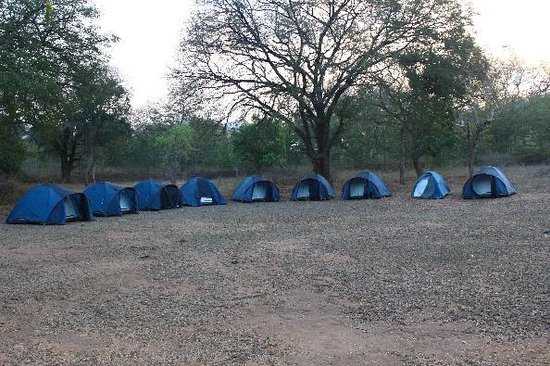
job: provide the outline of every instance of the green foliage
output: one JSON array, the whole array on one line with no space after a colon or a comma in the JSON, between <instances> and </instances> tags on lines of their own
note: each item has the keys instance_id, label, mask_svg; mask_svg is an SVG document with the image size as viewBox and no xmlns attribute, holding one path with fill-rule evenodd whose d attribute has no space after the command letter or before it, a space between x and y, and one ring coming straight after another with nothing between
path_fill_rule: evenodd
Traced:
<instances>
[{"instance_id":1,"label":"green foliage","mask_svg":"<svg viewBox=\"0 0 550 366\"><path fill-rule=\"evenodd\" d=\"M215 121L202 118L190 118L189 123L193 130L193 144L194 154L187 170L193 171L208 167L214 167L218 169L230 169L234 167L234 159L232 147L229 134L226 127Z\"/></svg>"},{"instance_id":2,"label":"green foliage","mask_svg":"<svg viewBox=\"0 0 550 366\"><path fill-rule=\"evenodd\" d=\"M399 127L395 120L389 118L377 104L376 96L370 91L364 90L354 98L350 106L352 115L346 131L342 134L340 142L334 153L333 158L338 165L345 167L362 168L383 165L399 160Z\"/></svg>"},{"instance_id":3,"label":"green foliage","mask_svg":"<svg viewBox=\"0 0 550 366\"><path fill-rule=\"evenodd\" d=\"M512 156L516 161L528 163L544 162L550 160L550 95L546 94L532 97L527 100L514 102L505 109L495 120L488 132L488 148L493 151Z\"/></svg>"},{"instance_id":4,"label":"green foliage","mask_svg":"<svg viewBox=\"0 0 550 366\"><path fill-rule=\"evenodd\" d=\"M150 174L167 174L175 179L177 175L185 172L189 174L206 169L224 169L233 167L233 154L229 136L223 127L213 121L196 118L189 118L174 112L165 106L151 107L136 113L135 117L133 135L127 142L125 150L120 152L119 164L128 166Z\"/></svg>"},{"instance_id":5,"label":"green foliage","mask_svg":"<svg viewBox=\"0 0 550 366\"><path fill-rule=\"evenodd\" d=\"M97 13L87 0L69 0L56 2L29 0L3 0L1 4L0 21L0 95L0 122L4 131L3 138L10 138L6 143L17 146L30 127L43 131L55 124L59 114L67 114L71 107L64 106L67 95L73 104L76 93L73 89L82 70L89 70L105 62L102 51L111 41L110 37L99 33L94 23ZM6 170L1 166L2 171L17 170L20 159L14 159L12 165ZM44 135L52 135L46 131Z\"/></svg>"},{"instance_id":6,"label":"green foliage","mask_svg":"<svg viewBox=\"0 0 550 366\"><path fill-rule=\"evenodd\" d=\"M51 0L46 0L45 3L45 8L46 6L45 12L45 16L46 20L50 21L52 18L54 10L53 4L52 4Z\"/></svg>"},{"instance_id":7,"label":"green foliage","mask_svg":"<svg viewBox=\"0 0 550 366\"><path fill-rule=\"evenodd\" d=\"M232 140L235 153L240 164L245 168L251 168L259 172L267 168L278 167L284 166L287 160L289 145L289 137L287 131L279 121L267 118L263 119L254 118L253 123L240 125L233 133Z\"/></svg>"},{"instance_id":8,"label":"green foliage","mask_svg":"<svg viewBox=\"0 0 550 366\"><path fill-rule=\"evenodd\" d=\"M157 153L158 163L167 168L175 175L185 167L189 165L193 156L193 130L189 124L180 124L172 127L164 131L153 137L153 150Z\"/></svg>"},{"instance_id":9,"label":"green foliage","mask_svg":"<svg viewBox=\"0 0 550 366\"><path fill-rule=\"evenodd\" d=\"M127 93L118 80L104 64L94 64L87 68L83 68L73 76L72 87L60 89L45 107L41 123L34 124L30 130L30 134L38 145L46 152L58 158L61 162L62 176L63 180L70 180L72 171L78 164L82 164L90 170L94 170L98 159L103 152L106 156L114 141L119 141L122 136L130 134L130 128L127 119L130 108Z\"/></svg>"},{"instance_id":10,"label":"green foliage","mask_svg":"<svg viewBox=\"0 0 550 366\"><path fill-rule=\"evenodd\" d=\"M427 54L422 62L423 68L408 68L406 73L411 90L408 96L410 107L406 122L408 134L411 138L410 151L413 158L419 158L425 155L436 156L442 151L456 143L456 136L453 130L455 121L454 112L456 101L461 99L466 93L460 75L466 73L466 69L461 69L462 63L454 64L452 59L433 54Z\"/></svg>"},{"instance_id":11,"label":"green foliage","mask_svg":"<svg viewBox=\"0 0 550 366\"><path fill-rule=\"evenodd\" d=\"M398 59L397 77L390 78L391 82L382 82L381 104L390 118L394 119L405 132L399 142L405 147L401 154L406 154L413 162L418 174L422 174L421 158L428 156L434 159L440 159L443 153L454 149L459 140L455 130L457 109L467 101L472 85L484 77L487 71L487 62L481 51L463 27L458 27L448 34L442 34L439 47L429 49L419 48L401 55Z\"/></svg>"},{"instance_id":12,"label":"green foliage","mask_svg":"<svg viewBox=\"0 0 550 366\"><path fill-rule=\"evenodd\" d=\"M0 125L0 174L2 173L10 175L18 172L25 156L25 150L22 142L10 134L4 126Z\"/></svg>"}]
</instances>

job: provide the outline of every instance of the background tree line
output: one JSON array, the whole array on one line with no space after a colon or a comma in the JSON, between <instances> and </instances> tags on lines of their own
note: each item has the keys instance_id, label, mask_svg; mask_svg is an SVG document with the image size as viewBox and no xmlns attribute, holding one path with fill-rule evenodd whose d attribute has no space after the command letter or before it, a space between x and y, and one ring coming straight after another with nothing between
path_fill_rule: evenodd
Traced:
<instances>
[{"instance_id":1,"label":"background tree line","mask_svg":"<svg viewBox=\"0 0 550 366\"><path fill-rule=\"evenodd\" d=\"M31 167L53 162L63 180L69 181L76 173L87 182L113 171L124 176L163 176L170 179L193 173L224 174L259 172L311 165L312 170L330 177L331 167L400 169L402 182L408 167L414 168L419 175L425 167L461 163L471 172L473 166L482 161L502 163L538 163L550 160L550 76L547 69L527 66L515 59L490 60L477 45L470 29L470 14L456 0L388 1L313 0L281 2L277 0L212 0L200 4L182 42L178 67L172 70L170 102L134 110L130 109L130 96L116 72L109 67L108 51L118 40L97 28L97 11L87 0L0 0L0 175L34 174Z\"/></svg>"}]
</instances>

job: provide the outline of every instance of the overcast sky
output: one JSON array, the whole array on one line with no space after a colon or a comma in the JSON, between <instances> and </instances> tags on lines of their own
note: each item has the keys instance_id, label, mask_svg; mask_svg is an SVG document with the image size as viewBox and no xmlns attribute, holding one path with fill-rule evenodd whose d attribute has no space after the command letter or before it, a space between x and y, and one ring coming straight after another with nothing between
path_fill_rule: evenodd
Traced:
<instances>
[{"instance_id":1,"label":"overcast sky","mask_svg":"<svg viewBox=\"0 0 550 366\"><path fill-rule=\"evenodd\" d=\"M135 108L166 98L167 89L166 74L175 57L178 42L185 24L188 19L194 5L194 0L157 0L153 2L144 0L95 0L101 12L101 23L104 30L118 35L121 41L112 49L112 63L123 77L133 96L132 101ZM550 43L548 39L550 32L550 23L546 20L550 12L550 0L464 0L472 4L478 14L474 20L479 43L493 54L501 55L513 51L517 56L530 63L550 63Z\"/></svg>"}]
</instances>

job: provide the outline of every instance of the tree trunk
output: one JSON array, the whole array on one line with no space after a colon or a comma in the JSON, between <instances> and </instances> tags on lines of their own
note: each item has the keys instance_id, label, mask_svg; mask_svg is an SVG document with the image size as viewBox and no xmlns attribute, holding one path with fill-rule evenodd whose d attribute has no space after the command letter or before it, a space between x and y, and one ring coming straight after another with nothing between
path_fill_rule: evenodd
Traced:
<instances>
[{"instance_id":1,"label":"tree trunk","mask_svg":"<svg viewBox=\"0 0 550 366\"><path fill-rule=\"evenodd\" d=\"M399 182L401 185L405 185L405 179L406 157L405 136L405 131L404 126L402 126L400 132L400 144L401 142L400 151L399 173Z\"/></svg>"},{"instance_id":2,"label":"tree trunk","mask_svg":"<svg viewBox=\"0 0 550 366\"><path fill-rule=\"evenodd\" d=\"M420 159L420 157L416 157L412 159L413 165L418 178L419 177L424 173L424 171L423 165Z\"/></svg>"},{"instance_id":3,"label":"tree trunk","mask_svg":"<svg viewBox=\"0 0 550 366\"><path fill-rule=\"evenodd\" d=\"M175 163L171 163L169 166L169 171L170 183L173 184L177 184L178 167L177 166ZM175 161L174 159L173 161Z\"/></svg>"},{"instance_id":4,"label":"tree trunk","mask_svg":"<svg viewBox=\"0 0 550 366\"><path fill-rule=\"evenodd\" d=\"M468 153L467 164L468 172L470 179L473 175L473 168L475 161L475 154L476 146L474 138L472 135L471 129L469 124L466 125L467 131L467 137Z\"/></svg>"},{"instance_id":5,"label":"tree trunk","mask_svg":"<svg viewBox=\"0 0 550 366\"><path fill-rule=\"evenodd\" d=\"M74 136L69 127L64 129L62 133L61 139L57 145L57 151L61 161L61 177L63 181L67 183L71 181L71 176L78 158L77 156L78 140L78 135Z\"/></svg>"},{"instance_id":6,"label":"tree trunk","mask_svg":"<svg viewBox=\"0 0 550 366\"><path fill-rule=\"evenodd\" d=\"M88 168L86 173L86 177L87 183L95 183L96 181L96 166L95 149L92 148L89 153L90 154L88 162Z\"/></svg>"},{"instance_id":7,"label":"tree trunk","mask_svg":"<svg viewBox=\"0 0 550 366\"><path fill-rule=\"evenodd\" d=\"M92 174L92 180L94 184L96 181L96 168L97 166L94 159L94 165L93 163L92 171L91 176Z\"/></svg>"},{"instance_id":8,"label":"tree trunk","mask_svg":"<svg viewBox=\"0 0 550 366\"><path fill-rule=\"evenodd\" d=\"M469 148L468 161L467 163L468 167L468 172L470 179L473 175L473 167L475 163L475 148L474 146L470 146Z\"/></svg>"},{"instance_id":9,"label":"tree trunk","mask_svg":"<svg viewBox=\"0 0 550 366\"><path fill-rule=\"evenodd\" d=\"M325 152L312 159L313 169L315 173L320 175L324 177L329 181L331 181L330 166L330 154L327 152Z\"/></svg>"},{"instance_id":10,"label":"tree trunk","mask_svg":"<svg viewBox=\"0 0 550 366\"><path fill-rule=\"evenodd\" d=\"M295 130L297 134L301 139L305 146L307 155L311 161L314 173L319 174L331 182L330 165L330 151L331 147L330 130L330 117L325 120L308 121L305 116L305 113L301 113L301 120L303 125L303 129L296 127Z\"/></svg>"},{"instance_id":11,"label":"tree trunk","mask_svg":"<svg viewBox=\"0 0 550 366\"><path fill-rule=\"evenodd\" d=\"M68 157L62 157L61 160L61 169L62 181L66 183L70 183L71 181L71 177L74 165L72 160Z\"/></svg>"}]
</instances>

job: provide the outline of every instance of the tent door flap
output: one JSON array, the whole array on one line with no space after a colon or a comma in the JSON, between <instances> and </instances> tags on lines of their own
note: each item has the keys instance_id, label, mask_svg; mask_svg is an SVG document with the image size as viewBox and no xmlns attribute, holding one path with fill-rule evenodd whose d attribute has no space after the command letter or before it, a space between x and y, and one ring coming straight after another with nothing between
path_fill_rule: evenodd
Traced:
<instances>
[{"instance_id":1,"label":"tent door flap","mask_svg":"<svg viewBox=\"0 0 550 366\"><path fill-rule=\"evenodd\" d=\"M258 201L265 200L267 196L267 188L265 184L257 184L253 186L252 199L254 201Z\"/></svg>"},{"instance_id":2,"label":"tent door flap","mask_svg":"<svg viewBox=\"0 0 550 366\"><path fill-rule=\"evenodd\" d=\"M131 210L132 206L129 198L127 194L123 193L121 193L120 196L119 201L121 212L128 212Z\"/></svg>"},{"instance_id":3,"label":"tent door flap","mask_svg":"<svg viewBox=\"0 0 550 366\"><path fill-rule=\"evenodd\" d=\"M73 220L78 218L79 217L76 209L72 200L68 197L64 198L64 202L65 216L67 220Z\"/></svg>"},{"instance_id":4,"label":"tent door flap","mask_svg":"<svg viewBox=\"0 0 550 366\"><path fill-rule=\"evenodd\" d=\"M487 196L492 194L492 179L490 176L486 175L481 175L474 178L472 183L472 187L475 193L480 196Z\"/></svg>"},{"instance_id":5,"label":"tent door flap","mask_svg":"<svg viewBox=\"0 0 550 366\"><path fill-rule=\"evenodd\" d=\"M350 198L363 198L365 194L365 185L363 182L359 181L354 181L356 182L351 182L350 187Z\"/></svg>"},{"instance_id":6,"label":"tent door flap","mask_svg":"<svg viewBox=\"0 0 550 366\"><path fill-rule=\"evenodd\" d=\"M429 183L429 179L428 176L417 183L416 187L413 194L413 197L419 198L422 197Z\"/></svg>"},{"instance_id":7,"label":"tent door flap","mask_svg":"<svg viewBox=\"0 0 550 366\"><path fill-rule=\"evenodd\" d=\"M302 183L298 188L297 196L296 194L297 199L309 199L310 197L310 185L306 183Z\"/></svg>"}]
</instances>

